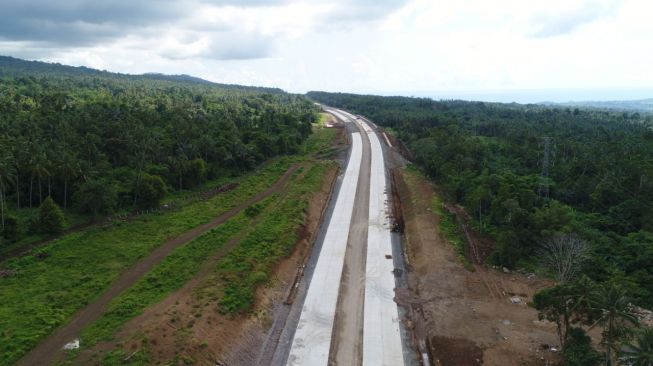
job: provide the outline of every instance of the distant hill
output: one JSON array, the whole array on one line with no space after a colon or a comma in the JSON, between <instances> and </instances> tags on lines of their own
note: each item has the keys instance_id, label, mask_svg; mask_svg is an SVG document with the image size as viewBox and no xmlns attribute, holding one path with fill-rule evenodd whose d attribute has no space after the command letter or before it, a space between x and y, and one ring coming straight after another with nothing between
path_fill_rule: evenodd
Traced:
<instances>
[{"instance_id":1,"label":"distant hill","mask_svg":"<svg viewBox=\"0 0 653 366\"><path fill-rule=\"evenodd\" d=\"M576 102L556 103L546 102L542 104L558 106L581 107L586 108L605 109L629 111L649 112L653 112L653 98L647 98L649 99L616 101L586 101Z\"/></svg>"},{"instance_id":2,"label":"distant hill","mask_svg":"<svg viewBox=\"0 0 653 366\"><path fill-rule=\"evenodd\" d=\"M196 77L188 75L168 75L160 73L149 73L138 75L117 73L90 68L83 66L78 67L46 62L25 60L8 56L0 56L0 78L7 77L34 77L39 78L44 77L67 78L86 77L104 79L139 80L151 80L219 87L223 89L242 89L253 91L268 93L283 93L283 89L275 88L257 87L232 84L224 84L216 83Z\"/></svg>"},{"instance_id":3,"label":"distant hill","mask_svg":"<svg viewBox=\"0 0 653 366\"><path fill-rule=\"evenodd\" d=\"M146 73L142 75L139 75L143 77L158 80L164 80L180 82L187 82L203 84L216 84L216 83L200 78L184 74L178 75L170 75L159 73Z\"/></svg>"}]
</instances>

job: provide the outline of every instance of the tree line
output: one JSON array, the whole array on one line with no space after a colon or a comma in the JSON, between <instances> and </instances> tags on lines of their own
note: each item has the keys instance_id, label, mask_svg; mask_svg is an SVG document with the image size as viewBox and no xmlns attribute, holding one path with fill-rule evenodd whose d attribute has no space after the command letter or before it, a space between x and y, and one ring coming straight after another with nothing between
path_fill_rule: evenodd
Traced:
<instances>
[{"instance_id":1,"label":"tree line","mask_svg":"<svg viewBox=\"0 0 653 366\"><path fill-rule=\"evenodd\" d=\"M11 59L0 59L0 90L0 200L1 224L7 238L16 232L13 214L24 208L38 207L49 197L61 208L74 208L83 214L96 215L105 214L117 209L153 208L167 192L197 187L207 180L248 170L265 160L276 155L294 153L311 131L311 123L316 120L315 107L305 97L285 93L277 89L254 88L199 82L190 77L132 76Z\"/></svg>"},{"instance_id":2,"label":"tree line","mask_svg":"<svg viewBox=\"0 0 653 366\"><path fill-rule=\"evenodd\" d=\"M555 310L561 317L575 301L584 302L584 310L578 305L566 328L578 328L592 319L598 321L607 309L600 309L599 298L612 299L625 311L631 304L653 308L653 116L636 112L529 105L470 102L453 100L437 101L425 98L391 97L337 93L309 92L308 97L316 101L364 115L397 136L410 152L414 161L441 189L449 199L463 205L473 218L475 227L495 243L489 262L511 268L546 269L553 275L558 274L560 286L539 295L536 302L545 315L549 306L559 306ZM558 259L550 257L560 237L574 238L573 242L587 244L563 249L565 255L573 254L584 259L575 263L575 268L554 265ZM628 338L622 327L604 334L605 355L600 363L615 362L616 345L628 344ZM562 340L573 336L577 344L588 340L580 330L569 330ZM651 350L650 334L641 336L643 349ZM579 361L570 365L592 365L597 363ZM579 298L593 292L591 307L587 301L591 297ZM639 343L633 342L627 349L637 349ZM586 279L584 284L576 285L579 278ZM616 325L611 319L604 324ZM609 295L620 299L605 298Z\"/></svg>"}]
</instances>

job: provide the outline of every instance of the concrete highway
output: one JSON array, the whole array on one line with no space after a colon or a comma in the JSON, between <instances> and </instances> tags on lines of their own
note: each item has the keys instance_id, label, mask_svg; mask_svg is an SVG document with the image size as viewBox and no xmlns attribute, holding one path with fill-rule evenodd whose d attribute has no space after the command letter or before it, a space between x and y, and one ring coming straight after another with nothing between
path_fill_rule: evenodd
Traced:
<instances>
[{"instance_id":1,"label":"concrete highway","mask_svg":"<svg viewBox=\"0 0 653 366\"><path fill-rule=\"evenodd\" d=\"M287 327L294 327L294 333L290 331L292 341L285 361L287 365L384 365L401 366L405 364L397 303L393 301L395 284L393 251L390 224L390 188L382 142L388 144L387 138L379 137L371 124L342 110L325 109L346 124L350 134L351 146L346 168L338 190L334 192L332 213L323 225L324 233L321 246L316 246L317 252L312 276L307 276L305 294L296 322L288 322Z\"/></svg>"}]
</instances>

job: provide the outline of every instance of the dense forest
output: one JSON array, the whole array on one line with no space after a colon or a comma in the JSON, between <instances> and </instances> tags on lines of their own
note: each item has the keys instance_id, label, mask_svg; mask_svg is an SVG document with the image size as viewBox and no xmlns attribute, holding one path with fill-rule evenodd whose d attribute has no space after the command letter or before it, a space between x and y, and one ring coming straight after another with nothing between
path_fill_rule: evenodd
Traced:
<instances>
[{"instance_id":1,"label":"dense forest","mask_svg":"<svg viewBox=\"0 0 653 366\"><path fill-rule=\"evenodd\" d=\"M102 71L1 57L0 62L0 194L1 230L5 241L12 241L32 231L49 230L42 225L23 226L16 217L22 210L39 207L43 204L57 216L58 207L71 209L88 216L101 215L117 210L131 210L155 207L167 192L195 188L206 180L250 170L266 159L281 154L293 153L311 131L311 123L316 119L315 106L304 97L288 94L276 89L223 85L185 76L115 74Z\"/></svg>"},{"instance_id":2,"label":"dense forest","mask_svg":"<svg viewBox=\"0 0 653 366\"><path fill-rule=\"evenodd\" d=\"M464 205L482 233L494 239L496 246L488 261L511 268L539 266L538 253L544 242L557 235L574 235L589 243L591 253L580 271L599 283L618 282L636 302L650 308L653 304L653 118L645 114L584 109L554 108L545 106L453 101L436 101L420 98L370 96L336 93L310 92L307 96L316 101L362 114L395 134L413 154L414 160L441 188L454 201Z\"/></svg>"}]
</instances>

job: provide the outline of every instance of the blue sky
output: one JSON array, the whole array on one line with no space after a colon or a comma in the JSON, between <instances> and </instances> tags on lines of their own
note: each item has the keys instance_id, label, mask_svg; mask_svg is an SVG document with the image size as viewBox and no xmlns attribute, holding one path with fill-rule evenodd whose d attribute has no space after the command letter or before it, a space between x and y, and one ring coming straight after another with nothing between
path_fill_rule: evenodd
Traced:
<instances>
[{"instance_id":1,"label":"blue sky","mask_svg":"<svg viewBox=\"0 0 653 366\"><path fill-rule=\"evenodd\" d=\"M295 92L317 90L416 95L512 95L521 91L545 90L548 100L568 100L563 91L572 89L582 97L642 95L653 88L653 46L652 4L644 0L549 0L545 1L485 0L438 1L432 0L339 0L335 1L307 0L189 0L93 1L71 0L0 0L0 54L131 73L156 72L190 74L219 82L280 87Z\"/></svg>"}]
</instances>

